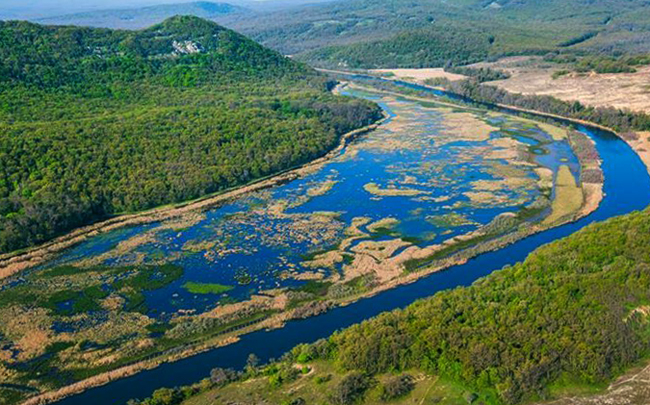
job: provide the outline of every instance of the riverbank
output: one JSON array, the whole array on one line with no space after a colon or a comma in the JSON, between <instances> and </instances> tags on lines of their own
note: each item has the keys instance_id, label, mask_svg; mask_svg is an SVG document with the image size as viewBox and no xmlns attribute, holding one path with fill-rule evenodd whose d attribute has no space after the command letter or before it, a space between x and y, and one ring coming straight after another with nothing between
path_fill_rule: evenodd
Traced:
<instances>
[{"instance_id":1,"label":"riverbank","mask_svg":"<svg viewBox=\"0 0 650 405\"><path fill-rule=\"evenodd\" d=\"M117 379L126 377L142 371L156 367L165 362L177 360L220 346L236 342L237 336L257 330L281 327L289 320L318 314L329 309L334 306L341 306L348 305L361 299L370 297L400 285L412 283L425 276L449 267L450 266L465 263L472 257L492 250L496 250L513 243L520 239L547 228L530 229L514 235L484 243L469 250L465 250L463 254L453 255L411 272L405 276L388 283L378 286L370 291L323 304L319 307L308 307L309 304L277 314L261 322L225 335L221 335L189 347L182 347L172 356L167 355L96 376L60 390L31 399L28 403L33 404L51 402L82 391L92 387L108 383ZM467 235L452 242L432 249L430 253L452 246L456 243L463 244L467 239Z\"/></svg>"},{"instance_id":2,"label":"riverbank","mask_svg":"<svg viewBox=\"0 0 650 405\"><path fill-rule=\"evenodd\" d=\"M300 321L291 321L283 328L267 332L257 332L243 336L239 342L173 363L163 364L159 367L85 392L62 401L60 405L84 405L90 403L101 405L111 405L115 403L126 403L129 399L149 397L156 388L189 385L206 377L214 367L233 368L238 369L244 367L248 353L255 353L264 362L272 358L278 358L296 345L327 337L337 330L363 321L386 311L404 307L421 298L428 297L439 291L469 285L494 271L522 260L537 247L571 234L591 223L645 208L650 202L650 180L642 163L629 147L615 138L595 132L594 137L603 160L603 169L607 179L605 189L608 196L594 214L579 221L549 230L519 241L510 247L481 255L463 265L422 278L411 284L389 290L370 298Z\"/></svg>"},{"instance_id":3,"label":"riverbank","mask_svg":"<svg viewBox=\"0 0 650 405\"><path fill-rule=\"evenodd\" d=\"M289 169L267 178L260 179L247 185L237 187L230 190L196 200L172 206L166 206L134 214L123 215L85 227L76 230L66 235L57 238L40 246L23 251L0 255L0 280L41 264L51 259L58 253L97 235L125 227L157 222L180 216L189 212L206 210L240 197L247 194L293 180L314 170L338 155L354 138L375 129L388 118L386 116L373 124L350 132L341 136L338 146L320 158L295 168Z\"/></svg>"},{"instance_id":4,"label":"riverbank","mask_svg":"<svg viewBox=\"0 0 650 405\"><path fill-rule=\"evenodd\" d=\"M337 390L342 379L354 372L360 372L375 379L365 396L355 403L374 404L382 402L373 388L396 376L396 370L414 376L411 386L390 402L396 404L431 403L464 403L468 397L476 403L528 403L545 398L566 398L552 403L571 404L646 404L634 389L644 388L647 397L647 370L634 371L612 383L606 395L581 401L576 396L601 390L622 371L648 359L646 353L639 353L631 342L642 346L647 343L643 325L647 315L647 306L641 306L649 292L647 278L639 277L635 265L647 263L648 243L638 243L639 238L648 239L647 229L650 219L648 210L600 223L538 249L523 262L489 275L470 287L444 291L401 310L386 313L311 345L297 346L281 360L249 373L231 384L211 385L206 382L196 386L196 397L182 403L186 405L206 405L216 398L227 398L232 401L287 403L298 397L309 404L329 401L328 394ZM550 372L511 377L526 367L546 367ZM500 389L500 382L507 377L519 391L516 397L508 390ZM445 360L451 357L461 371L448 375ZM304 375L281 373L287 367L296 367L297 362L304 371ZM563 358L548 362L549 345L560 352ZM483 349L496 354L479 359L485 367L476 367L476 358ZM485 368L493 370L493 379L484 380ZM592 243L599 240L599 254L594 256ZM585 356L585 353L602 353L609 350L607 356ZM422 367L422 358L434 360ZM583 293L576 297L576 289Z\"/></svg>"},{"instance_id":5,"label":"riverbank","mask_svg":"<svg viewBox=\"0 0 650 405\"><path fill-rule=\"evenodd\" d=\"M600 129L614 134L624 141L634 150L644 163L650 175L650 132L635 132L631 134L622 134L609 127L585 120L566 117L559 115L535 110L527 109L505 104L493 104L497 107L518 112L559 120L563 120L577 124ZM394 78L373 74L373 71L365 72L349 72L336 70L322 69L317 69L321 72L342 75L354 75L363 74L383 80L399 83L401 82L416 85L434 91L443 91L448 92L444 88L428 85L418 80L412 81L405 77ZM624 105L620 108L632 108L632 105ZM462 97L461 95L456 95Z\"/></svg>"}]
</instances>

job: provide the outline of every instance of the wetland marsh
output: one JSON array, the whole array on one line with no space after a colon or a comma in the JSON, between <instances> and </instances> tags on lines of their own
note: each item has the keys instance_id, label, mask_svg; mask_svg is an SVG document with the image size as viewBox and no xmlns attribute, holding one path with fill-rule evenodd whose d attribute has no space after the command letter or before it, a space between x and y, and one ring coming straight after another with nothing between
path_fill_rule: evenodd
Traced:
<instances>
[{"instance_id":1,"label":"wetland marsh","mask_svg":"<svg viewBox=\"0 0 650 405\"><path fill-rule=\"evenodd\" d=\"M42 391L52 390L116 368L172 353L175 348L199 344L213 345L240 330L277 326L289 319L310 317L335 306L414 280L427 273L466 261L476 254L502 247L530 234L576 219L596 209L601 198L603 179L598 155L592 141L580 132L496 112L411 99L349 87L343 93L379 102L391 117L381 127L357 140L332 160L307 169L299 179L250 194L210 210L191 213L165 221L116 230L87 240L47 263L4 280L0 298L0 378L17 386Z\"/></svg>"}]
</instances>

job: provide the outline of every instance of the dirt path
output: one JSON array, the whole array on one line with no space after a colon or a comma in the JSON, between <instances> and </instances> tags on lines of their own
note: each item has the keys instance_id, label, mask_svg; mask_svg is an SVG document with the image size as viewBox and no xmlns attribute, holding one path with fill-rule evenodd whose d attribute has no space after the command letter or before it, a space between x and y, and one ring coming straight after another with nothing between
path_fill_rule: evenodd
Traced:
<instances>
[{"instance_id":1,"label":"dirt path","mask_svg":"<svg viewBox=\"0 0 650 405\"><path fill-rule=\"evenodd\" d=\"M650 365L640 370L637 369L622 377L607 388L607 390L600 394L585 396L572 396L544 403L538 405L647 405L650 401Z\"/></svg>"}]
</instances>

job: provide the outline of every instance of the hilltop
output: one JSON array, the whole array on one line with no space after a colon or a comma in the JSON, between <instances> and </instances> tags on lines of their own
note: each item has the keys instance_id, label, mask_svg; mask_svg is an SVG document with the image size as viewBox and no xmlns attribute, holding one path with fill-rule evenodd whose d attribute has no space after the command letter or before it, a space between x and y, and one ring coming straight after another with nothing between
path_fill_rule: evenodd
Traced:
<instances>
[{"instance_id":1,"label":"hilltop","mask_svg":"<svg viewBox=\"0 0 650 405\"><path fill-rule=\"evenodd\" d=\"M333 96L328 91L330 84L318 73L213 22L188 16L174 17L143 31L115 31L107 29L44 26L25 22L0 22L0 151L0 222L0 253L38 244L72 229L120 213L137 211L175 202L193 199L266 176L318 157L335 146L343 133L368 124L380 116L379 108L369 103Z\"/></svg>"}]
</instances>

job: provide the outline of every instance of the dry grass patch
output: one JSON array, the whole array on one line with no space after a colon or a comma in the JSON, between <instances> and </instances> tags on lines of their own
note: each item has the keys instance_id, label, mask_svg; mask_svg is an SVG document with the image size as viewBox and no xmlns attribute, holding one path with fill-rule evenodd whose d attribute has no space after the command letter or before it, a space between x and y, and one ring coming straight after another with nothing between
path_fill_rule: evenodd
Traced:
<instances>
[{"instance_id":1,"label":"dry grass patch","mask_svg":"<svg viewBox=\"0 0 650 405\"><path fill-rule=\"evenodd\" d=\"M584 200L584 196L582 188L577 184L575 179L568 166L562 165L559 169L556 180L555 189L555 197L552 203L552 213L544 220L543 225L551 225L568 216L577 213L582 207Z\"/></svg>"},{"instance_id":2,"label":"dry grass patch","mask_svg":"<svg viewBox=\"0 0 650 405\"><path fill-rule=\"evenodd\" d=\"M363 186L364 190L371 194L384 197L391 196L416 196L430 193L425 191L409 188L400 188L402 189L394 188L389 188L383 189L379 187L376 183L369 183Z\"/></svg>"},{"instance_id":3,"label":"dry grass patch","mask_svg":"<svg viewBox=\"0 0 650 405\"><path fill-rule=\"evenodd\" d=\"M546 62L539 57L513 57L499 60L495 62L475 64L474 67L487 67L507 71L512 76L505 80L490 82L490 85L494 85L512 93L547 95L566 101L579 101L587 105L598 107L612 107L637 111L650 112L650 99L647 88L650 66L639 67L636 73L594 74L582 74L572 73L553 79L552 75L556 70L561 70L563 66Z\"/></svg>"},{"instance_id":4,"label":"dry grass patch","mask_svg":"<svg viewBox=\"0 0 650 405\"><path fill-rule=\"evenodd\" d=\"M440 79L442 78L454 81L466 79L468 77L461 75L447 72L442 68L421 68L419 69L376 69L369 71L373 73L386 74L392 75L393 78L404 80L409 80L424 83L430 79Z\"/></svg>"},{"instance_id":5,"label":"dry grass patch","mask_svg":"<svg viewBox=\"0 0 650 405\"><path fill-rule=\"evenodd\" d=\"M461 141L480 142L489 140L491 133L499 130L499 128L495 127L480 119L474 114L466 112L449 112L444 114L443 124L444 128L441 133L449 137L448 142Z\"/></svg>"},{"instance_id":6,"label":"dry grass patch","mask_svg":"<svg viewBox=\"0 0 650 405\"><path fill-rule=\"evenodd\" d=\"M376 232L383 229L390 229L400 224L400 222L397 218L388 217L369 224L366 228L369 232Z\"/></svg>"}]
</instances>

